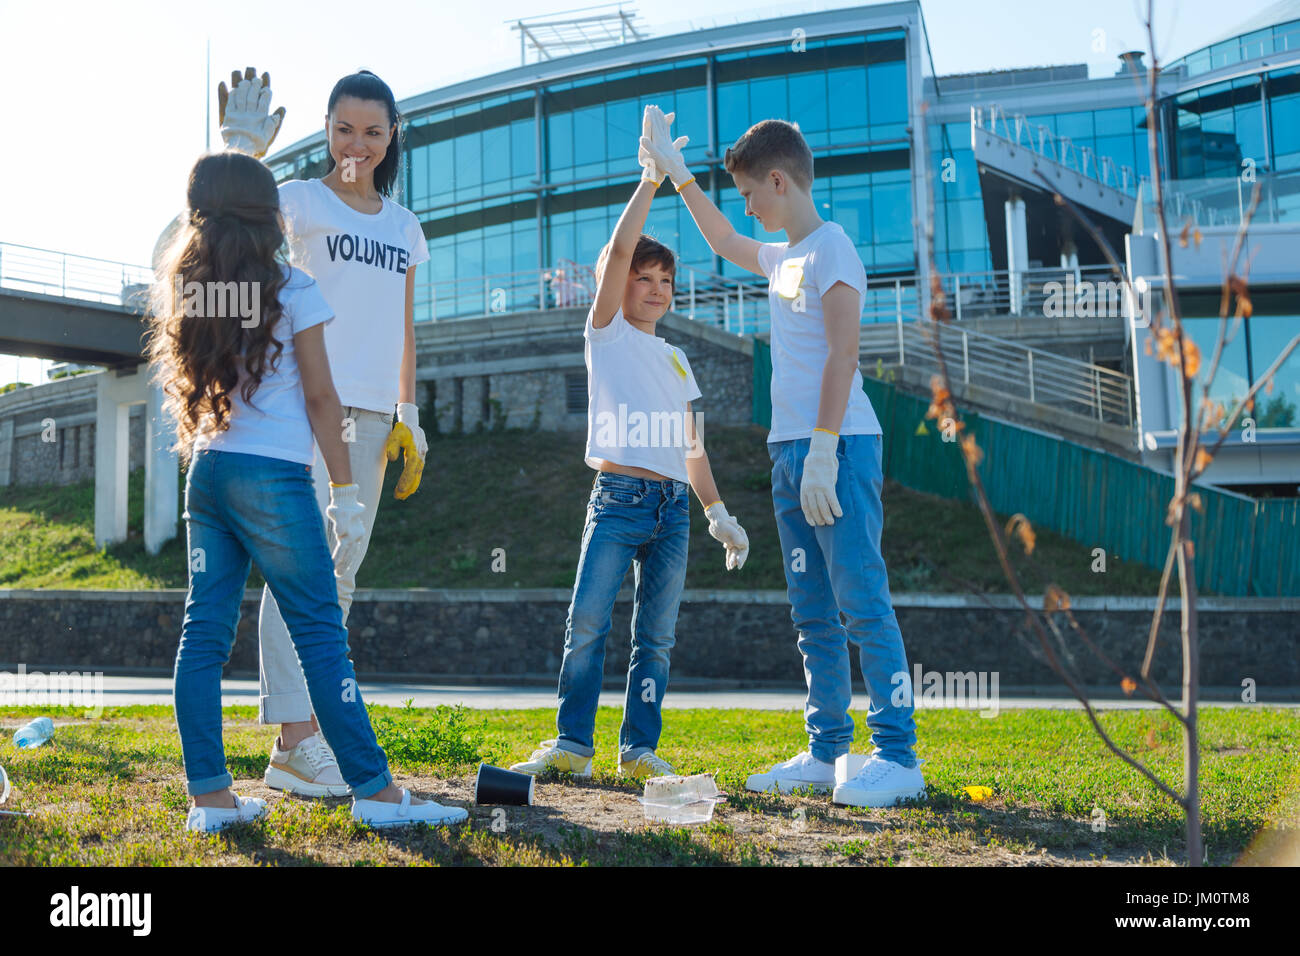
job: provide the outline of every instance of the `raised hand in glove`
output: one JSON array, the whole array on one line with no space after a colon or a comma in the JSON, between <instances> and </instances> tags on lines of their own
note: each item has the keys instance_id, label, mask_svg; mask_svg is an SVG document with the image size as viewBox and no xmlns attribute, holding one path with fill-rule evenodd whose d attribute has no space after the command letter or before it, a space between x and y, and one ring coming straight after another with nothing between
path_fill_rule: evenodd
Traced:
<instances>
[{"instance_id":1,"label":"raised hand in glove","mask_svg":"<svg viewBox=\"0 0 1300 956\"><path fill-rule=\"evenodd\" d=\"M229 92L223 80L218 86L218 99L220 131L225 146L259 158L264 157L278 133L285 114L283 106L268 116L271 94L269 73L265 71L259 79L250 65L241 78L239 71L231 71L231 88Z\"/></svg>"},{"instance_id":2,"label":"raised hand in glove","mask_svg":"<svg viewBox=\"0 0 1300 956\"><path fill-rule=\"evenodd\" d=\"M705 514L709 519L709 534L725 545L726 551L726 569L731 570L738 570L743 567L749 550L749 543L746 533L735 518L729 514L721 501L706 508Z\"/></svg>"},{"instance_id":3,"label":"raised hand in glove","mask_svg":"<svg viewBox=\"0 0 1300 956\"><path fill-rule=\"evenodd\" d=\"M679 188L692 178L682 155L682 150L689 140L688 136L683 136L674 141L669 130L676 113L665 115L659 107L652 104L646 107L643 118L643 130L649 125L649 133L642 132L639 155L643 152L654 165L658 174L670 176L675 186Z\"/></svg>"},{"instance_id":4,"label":"raised hand in glove","mask_svg":"<svg viewBox=\"0 0 1300 956\"><path fill-rule=\"evenodd\" d=\"M646 145L640 144L638 150L638 161L642 167L642 181L649 181L659 185L665 173L660 172L654 160L650 155ZM651 115L648 108L643 115L643 122L642 137L643 141L648 141L653 134Z\"/></svg>"},{"instance_id":5,"label":"raised hand in glove","mask_svg":"<svg viewBox=\"0 0 1300 956\"><path fill-rule=\"evenodd\" d=\"M835 490L838 472L837 451L839 436L829 431L813 430L809 450L804 462L800 494L801 506L807 521L814 526L833 524L835 518L843 515Z\"/></svg>"},{"instance_id":6,"label":"raised hand in glove","mask_svg":"<svg viewBox=\"0 0 1300 956\"><path fill-rule=\"evenodd\" d=\"M364 505L357 500L358 484L337 485L330 483L330 501L326 511L327 516L333 527L336 543L332 557L337 575L346 577L360 561L364 532Z\"/></svg>"},{"instance_id":7,"label":"raised hand in glove","mask_svg":"<svg viewBox=\"0 0 1300 956\"><path fill-rule=\"evenodd\" d=\"M427 454L428 446L424 432L418 423L418 407L411 403L399 403L396 422L385 446L388 461L396 461L400 453L404 457L404 466L395 491L395 498L402 501L418 489L422 474L424 459Z\"/></svg>"}]
</instances>

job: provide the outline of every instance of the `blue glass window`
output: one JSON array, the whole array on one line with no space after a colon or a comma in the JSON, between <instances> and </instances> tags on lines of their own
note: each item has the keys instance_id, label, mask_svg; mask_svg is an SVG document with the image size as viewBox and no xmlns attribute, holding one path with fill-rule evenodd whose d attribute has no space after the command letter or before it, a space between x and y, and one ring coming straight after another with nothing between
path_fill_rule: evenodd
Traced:
<instances>
[{"instance_id":1,"label":"blue glass window","mask_svg":"<svg viewBox=\"0 0 1300 956\"><path fill-rule=\"evenodd\" d=\"M719 84L716 89L717 110L716 114L719 133L719 151L725 153L725 149L734 143L750 126L749 88L747 82Z\"/></svg>"},{"instance_id":2,"label":"blue glass window","mask_svg":"<svg viewBox=\"0 0 1300 956\"><path fill-rule=\"evenodd\" d=\"M604 106L601 104L576 110L572 115L573 131L575 147L574 162L574 174L575 178L604 174L606 167L606 127Z\"/></svg>"},{"instance_id":3,"label":"blue glass window","mask_svg":"<svg viewBox=\"0 0 1300 956\"><path fill-rule=\"evenodd\" d=\"M1270 114L1274 168L1280 170L1300 168L1300 70L1292 69L1268 73L1268 85L1270 100Z\"/></svg>"},{"instance_id":4,"label":"blue glass window","mask_svg":"<svg viewBox=\"0 0 1300 956\"><path fill-rule=\"evenodd\" d=\"M1258 427L1300 427L1300 351L1293 351L1275 374L1271 394L1262 390L1256 396L1255 415ZM1300 327L1300 316L1261 315L1257 314L1250 319L1250 344L1253 374L1259 378L1272 364Z\"/></svg>"},{"instance_id":5,"label":"blue glass window","mask_svg":"<svg viewBox=\"0 0 1300 956\"><path fill-rule=\"evenodd\" d=\"M483 165L483 179L485 183L497 184L498 189L503 187L502 181L510 177L510 127L495 127L482 131Z\"/></svg>"},{"instance_id":6,"label":"blue glass window","mask_svg":"<svg viewBox=\"0 0 1300 956\"><path fill-rule=\"evenodd\" d=\"M854 129L865 129L868 123L866 73L865 66L829 70L827 75L830 98L830 127L837 130Z\"/></svg>"},{"instance_id":7,"label":"blue glass window","mask_svg":"<svg viewBox=\"0 0 1300 956\"><path fill-rule=\"evenodd\" d=\"M457 137L454 142L455 166L455 183L457 190L472 189L481 185L482 181L482 138L480 133L474 133Z\"/></svg>"},{"instance_id":8,"label":"blue glass window","mask_svg":"<svg viewBox=\"0 0 1300 956\"><path fill-rule=\"evenodd\" d=\"M789 119L789 106L787 98L786 81L785 77L766 77L749 80L750 96L750 125L764 119L774 118L779 119Z\"/></svg>"},{"instance_id":9,"label":"blue glass window","mask_svg":"<svg viewBox=\"0 0 1300 956\"><path fill-rule=\"evenodd\" d=\"M548 168L551 180L567 179L573 165L573 140L572 136L573 114L567 112L547 117L548 131L547 137L548 155Z\"/></svg>"},{"instance_id":10,"label":"blue glass window","mask_svg":"<svg viewBox=\"0 0 1300 956\"><path fill-rule=\"evenodd\" d=\"M874 127L889 124L906 124L908 117L907 86L906 66L902 60L885 63L873 63L867 69L867 87L869 95L870 122Z\"/></svg>"},{"instance_id":11,"label":"blue glass window","mask_svg":"<svg viewBox=\"0 0 1300 956\"><path fill-rule=\"evenodd\" d=\"M536 163L535 120L529 119L511 123L511 165L515 186L523 185L525 181L535 178L537 174Z\"/></svg>"},{"instance_id":12,"label":"blue glass window","mask_svg":"<svg viewBox=\"0 0 1300 956\"><path fill-rule=\"evenodd\" d=\"M798 122L806 137L812 132L829 130L827 86L825 73L819 72L796 74L789 77L789 100L790 120Z\"/></svg>"},{"instance_id":13,"label":"blue glass window","mask_svg":"<svg viewBox=\"0 0 1300 956\"><path fill-rule=\"evenodd\" d=\"M431 143L428 148L428 167L430 201L433 205L446 200L455 187L454 152L453 141L448 139Z\"/></svg>"}]
</instances>

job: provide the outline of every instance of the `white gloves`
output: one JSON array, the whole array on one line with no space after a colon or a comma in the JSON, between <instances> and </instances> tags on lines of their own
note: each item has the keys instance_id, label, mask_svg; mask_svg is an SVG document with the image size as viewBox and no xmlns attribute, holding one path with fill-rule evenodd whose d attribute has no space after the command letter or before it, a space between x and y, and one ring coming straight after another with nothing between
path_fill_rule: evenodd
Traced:
<instances>
[{"instance_id":1,"label":"white gloves","mask_svg":"<svg viewBox=\"0 0 1300 956\"><path fill-rule=\"evenodd\" d=\"M670 176L675 186L679 188L692 178L683 158L681 150L689 140L685 135L674 141L671 137L670 126L676 113L664 114L656 105L647 105L643 119L643 130L648 126L649 132L641 135L639 157L644 154L654 165L658 173Z\"/></svg>"},{"instance_id":2,"label":"white gloves","mask_svg":"<svg viewBox=\"0 0 1300 956\"><path fill-rule=\"evenodd\" d=\"M219 122L222 139L226 146L259 158L264 156L278 133L285 111L282 106L268 116L271 94L269 73L264 72L258 79L253 68L247 67L242 79L238 71L232 71L231 80L233 91L228 93L224 80L218 88Z\"/></svg>"},{"instance_id":3,"label":"white gloves","mask_svg":"<svg viewBox=\"0 0 1300 956\"><path fill-rule=\"evenodd\" d=\"M801 504L806 520L812 525L830 525L843 514L835 492L838 469L836 453L839 438L838 434L814 429L811 436L809 451L804 461L800 495Z\"/></svg>"},{"instance_id":4,"label":"white gloves","mask_svg":"<svg viewBox=\"0 0 1300 956\"><path fill-rule=\"evenodd\" d=\"M749 543L746 533L734 517L729 514L721 501L706 508L705 513L709 520L709 534L725 545L726 551L726 568L730 570L742 568L749 550Z\"/></svg>"},{"instance_id":5,"label":"white gloves","mask_svg":"<svg viewBox=\"0 0 1300 956\"><path fill-rule=\"evenodd\" d=\"M330 483L330 500L326 513L332 524L337 544L332 555L337 575L347 576L346 570L353 569L361 554L364 532L363 512L365 506L357 500L358 487L356 483L339 486Z\"/></svg>"},{"instance_id":6,"label":"white gloves","mask_svg":"<svg viewBox=\"0 0 1300 956\"><path fill-rule=\"evenodd\" d=\"M645 145L640 145L638 151L638 161L642 167L642 181L649 181L658 185L662 182L663 174L659 171L655 161L651 157ZM642 142L649 140L653 132L650 112L648 108L643 115L643 123Z\"/></svg>"},{"instance_id":7,"label":"white gloves","mask_svg":"<svg viewBox=\"0 0 1300 956\"><path fill-rule=\"evenodd\" d=\"M411 432L415 442L417 453L422 462L427 457L428 443L424 432L418 423L418 406L412 403L399 403L397 407L397 421L407 425Z\"/></svg>"}]
</instances>

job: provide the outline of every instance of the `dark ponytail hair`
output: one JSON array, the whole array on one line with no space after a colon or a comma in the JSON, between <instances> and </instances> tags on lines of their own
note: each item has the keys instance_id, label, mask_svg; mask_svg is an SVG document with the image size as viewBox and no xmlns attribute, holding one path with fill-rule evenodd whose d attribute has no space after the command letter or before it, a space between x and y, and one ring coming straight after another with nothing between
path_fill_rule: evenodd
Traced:
<instances>
[{"instance_id":1,"label":"dark ponytail hair","mask_svg":"<svg viewBox=\"0 0 1300 956\"><path fill-rule=\"evenodd\" d=\"M401 165L403 139L402 116L398 109L392 92L388 85L369 70L361 70L356 73L343 77L335 85L327 102L327 116L332 114L339 97L346 96L381 103L386 108L389 125L397 126L390 139L385 157L374 171L374 184L378 192L387 197L392 197L397 182L398 172ZM326 175L336 166L332 155L327 155Z\"/></svg>"}]
</instances>

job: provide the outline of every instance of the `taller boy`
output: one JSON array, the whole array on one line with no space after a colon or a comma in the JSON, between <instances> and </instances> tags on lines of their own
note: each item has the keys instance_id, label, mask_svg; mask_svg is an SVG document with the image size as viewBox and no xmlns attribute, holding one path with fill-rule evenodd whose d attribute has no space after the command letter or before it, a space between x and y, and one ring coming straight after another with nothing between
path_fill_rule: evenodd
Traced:
<instances>
[{"instance_id":1,"label":"taller boy","mask_svg":"<svg viewBox=\"0 0 1300 956\"><path fill-rule=\"evenodd\" d=\"M863 389L858 363L861 297L866 287L865 271L851 240L838 224L821 220L812 198L813 157L797 127L779 120L764 120L751 127L725 154L724 163L751 214L770 232L785 231L787 242L763 243L740 235L695 182L668 130L672 118L655 108L645 147L661 171L668 172L714 254L769 280L772 355L770 457L773 463L772 493L790 601L808 687L805 716L810 749L746 781L750 790L832 789L834 803L878 807L925 796L924 782L914 754L915 735L907 661L889 590L881 546L882 429ZM848 712L853 691L848 642L856 645L870 700L867 718L876 750L856 777L835 785L834 761L849 752L855 726ZM895 704L900 679L908 692Z\"/></svg>"}]
</instances>

